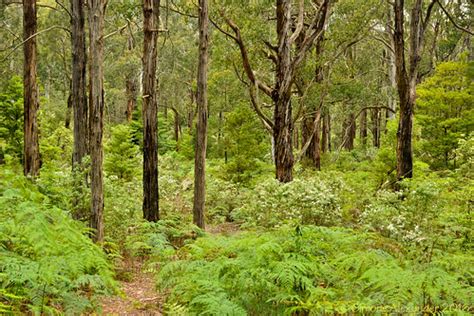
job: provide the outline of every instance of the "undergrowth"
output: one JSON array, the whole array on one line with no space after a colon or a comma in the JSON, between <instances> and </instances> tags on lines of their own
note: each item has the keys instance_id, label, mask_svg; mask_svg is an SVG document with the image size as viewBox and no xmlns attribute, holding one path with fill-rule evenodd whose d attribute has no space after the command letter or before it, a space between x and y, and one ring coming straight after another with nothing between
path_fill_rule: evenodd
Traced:
<instances>
[{"instance_id":1,"label":"undergrowth","mask_svg":"<svg viewBox=\"0 0 474 316\"><path fill-rule=\"evenodd\" d=\"M262 233L246 232L233 237L211 236L199 239L174 252L158 274L157 281L159 288L169 295L165 306L169 314L212 315L309 315L356 313L370 314L391 313L420 313L424 311L451 311L459 314L472 312L473 300L473 257L460 253L448 253L434 249L428 254L421 250L417 258L412 258L400 243L371 233L358 233L349 229L309 226L295 228L282 228Z\"/></svg>"},{"instance_id":2,"label":"undergrowth","mask_svg":"<svg viewBox=\"0 0 474 316\"><path fill-rule=\"evenodd\" d=\"M110 293L116 289L112 268L105 253L89 239L87 228L81 223L72 220L64 210L60 209L47 197L38 191L37 187L24 178L2 168L0 172L0 241L0 313L20 314L24 313L47 314L79 314L97 309L96 297L100 294Z\"/></svg>"}]
</instances>

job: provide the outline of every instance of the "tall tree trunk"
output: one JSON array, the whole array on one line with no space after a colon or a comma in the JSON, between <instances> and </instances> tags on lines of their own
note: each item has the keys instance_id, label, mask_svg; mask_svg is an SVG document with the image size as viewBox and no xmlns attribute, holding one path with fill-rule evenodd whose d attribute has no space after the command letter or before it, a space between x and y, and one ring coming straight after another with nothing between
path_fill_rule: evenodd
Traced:
<instances>
[{"instance_id":1,"label":"tall tree trunk","mask_svg":"<svg viewBox=\"0 0 474 316\"><path fill-rule=\"evenodd\" d=\"M90 118L89 122L90 132L91 175L91 214L90 225L93 230L93 239L97 242L102 242L104 237L103 222L104 197L103 186L103 147L102 143L103 131L104 96L103 85L103 63L104 43L103 36L104 28L105 12L107 0L89 0L89 11L88 19L89 23L90 51L90 93Z\"/></svg>"},{"instance_id":2,"label":"tall tree trunk","mask_svg":"<svg viewBox=\"0 0 474 316\"><path fill-rule=\"evenodd\" d=\"M127 122L131 122L132 118L133 111L135 110L136 104L137 90L137 86L135 81L131 74L130 74L126 80L126 89L127 103L126 116Z\"/></svg>"},{"instance_id":3,"label":"tall tree trunk","mask_svg":"<svg viewBox=\"0 0 474 316\"><path fill-rule=\"evenodd\" d=\"M204 215L205 207L205 168L207 144L207 122L208 118L207 99L207 84L208 62L209 31L208 28L209 21L208 12L208 0L199 0L199 59L197 81L197 106L198 116L196 142L195 154L194 181L194 190L193 221L200 229L205 227Z\"/></svg>"},{"instance_id":4,"label":"tall tree trunk","mask_svg":"<svg viewBox=\"0 0 474 316\"><path fill-rule=\"evenodd\" d=\"M280 182L289 182L293 180L293 169L294 161L292 143L292 116L291 93L286 85L291 84L287 77L290 73L291 61L291 50L289 36L291 21L291 1L287 0L277 0L276 12L277 18L277 25L278 45L276 75L276 86L272 96L275 105L274 112L274 121L273 134L275 149L275 155L276 177Z\"/></svg>"},{"instance_id":5,"label":"tall tree trunk","mask_svg":"<svg viewBox=\"0 0 474 316\"><path fill-rule=\"evenodd\" d=\"M146 220L155 222L159 220L159 198L158 175L158 151L157 118L156 76L157 52L157 42L159 22L159 12L160 0L143 0L144 28L143 75L143 131L144 135L143 154L143 216Z\"/></svg>"},{"instance_id":6,"label":"tall tree trunk","mask_svg":"<svg viewBox=\"0 0 474 316\"><path fill-rule=\"evenodd\" d=\"M37 27L36 0L23 0L23 37L25 41L23 46L24 58L23 84L24 86L24 156L23 167L24 175L34 177L38 176L40 167L39 140L39 132L37 118L37 114L39 106L38 93L38 89L36 79L37 58L36 49L36 39L35 35Z\"/></svg>"},{"instance_id":7,"label":"tall tree trunk","mask_svg":"<svg viewBox=\"0 0 474 316\"><path fill-rule=\"evenodd\" d=\"M88 128L88 109L86 91L86 68L87 64L86 57L86 44L85 25L84 4L83 0L71 0L71 21L72 59L71 101L71 105L73 112L73 136L74 142L72 160L72 168L74 172L83 173L84 167L81 160L88 154L88 145L89 141ZM87 176L75 178L74 187L75 196L72 203L74 207L73 214L73 218L85 220L90 218L89 213L89 208L82 199L87 183Z\"/></svg>"},{"instance_id":8,"label":"tall tree trunk","mask_svg":"<svg viewBox=\"0 0 474 316\"><path fill-rule=\"evenodd\" d=\"M367 142L367 110L362 110L360 118L360 136L361 142L363 146L366 146Z\"/></svg>"},{"instance_id":9,"label":"tall tree trunk","mask_svg":"<svg viewBox=\"0 0 474 316\"><path fill-rule=\"evenodd\" d=\"M408 65L407 67L405 56L404 21L404 0L395 0L393 4L394 14L394 29L393 34L395 58L397 86L400 106L400 115L397 134L397 178L400 180L404 178L411 178L413 174L412 132L413 120L413 112L416 95L416 85L418 77L418 68L421 58L420 54L423 42L424 32L428 23L433 6L436 1L432 1L428 7L426 17L423 19L422 8L423 0L414 0L410 14L410 41L409 50Z\"/></svg>"}]
</instances>

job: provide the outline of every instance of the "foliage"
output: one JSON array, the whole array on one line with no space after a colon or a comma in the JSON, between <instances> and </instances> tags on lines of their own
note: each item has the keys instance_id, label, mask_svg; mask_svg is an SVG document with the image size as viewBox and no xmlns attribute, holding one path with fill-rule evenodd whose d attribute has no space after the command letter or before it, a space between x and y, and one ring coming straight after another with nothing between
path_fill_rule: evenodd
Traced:
<instances>
[{"instance_id":1,"label":"foliage","mask_svg":"<svg viewBox=\"0 0 474 316\"><path fill-rule=\"evenodd\" d=\"M105 170L108 175L112 175L124 180L132 180L137 175L141 161L140 157L139 148L132 140L132 133L131 128L127 125L119 125L112 127L111 136L106 146Z\"/></svg>"},{"instance_id":2,"label":"foliage","mask_svg":"<svg viewBox=\"0 0 474 316\"><path fill-rule=\"evenodd\" d=\"M424 310L451 310L456 307L458 312L467 311L472 305L472 288L469 281L472 275L472 258L459 254L448 255L438 251L434 252L430 262L411 260L404 255L400 244L371 234L362 234L342 229L332 229L310 226L304 228L297 225L296 229L284 228L263 233L249 232L230 237L214 236L200 239L179 249L160 271L157 279L160 289L170 291L166 306L186 310L187 314L234 315L262 315L344 313L386 312L391 313L415 313Z\"/></svg>"},{"instance_id":3,"label":"foliage","mask_svg":"<svg viewBox=\"0 0 474 316\"><path fill-rule=\"evenodd\" d=\"M87 235L88 231L81 223L71 220L65 212L54 205L50 199L39 192L35 186L3 167L0 171L1 179L0 216L0 284L0 308L16 313L29 311L37 313L55 314L60 313L77 314L96 309L95 297L99 294L107 293L116 288L111 267L105 255L99 247L91 242Z\"/></svg>"},{"instance_id":4,"label":"foliage","mask_svg":"<svg viewBox=\"0 0 474 316\"><path fill-rule=\"evenodd\" d=\"M335 225L341 221L341 202L337 193L343 183L336 181L322 181L316 177L306 179L296 179L289 183L283 184L273 179L269 179L255 186L245 202L235 213L234 218L241 221L244 220L253 225L260 225L266 227L277 227L285 223L300 224Z\"/></svg>"},{"instance_id":5,"label":"foliage","mask_svg":"<svg viewBox=\"0 0 474 316\"><path fill-rule=\"evenodd\" d=\"M422 144L424 151L424 155L423 159L431 164L434 168L447 167L451 168L456 167L456 161L455 150L458 146L459 140L465 139L474 128L474 85L471 78L468 75L468 66L467 62L448 62L438 65L433 76L424 81L420 86L418 90L417 109L418 109L417 116L422 126Z\"/></svg>"},{"instance_id":6,"label":"foliage","mask_svg":"<svg viewBox=\"0 0 474 316\"><path fill-rule=\"evenodd\" d=\"M20 158L22 154L23 134L23 87L21 78L17 76L12 76L4 90L0 91L0 157L7 155L11 155L16 158Z\"/></svg>"}]
</instances>

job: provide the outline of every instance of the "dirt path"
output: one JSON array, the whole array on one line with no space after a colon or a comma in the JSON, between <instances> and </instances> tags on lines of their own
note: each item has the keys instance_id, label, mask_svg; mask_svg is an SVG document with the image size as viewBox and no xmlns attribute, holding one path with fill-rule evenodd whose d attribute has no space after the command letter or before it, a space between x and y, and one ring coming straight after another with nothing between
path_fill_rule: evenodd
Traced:
<instances>
[{"instance_id":1,"label":"dirt path","mask_svg":"<svg viewBox=\"0 0 474 316\"><path fill-rule=\"evenodd\" d=\"M162 315L160 307L162 298L156 290L152 273L143 272L141 265L138 265L131 270L131 276L129 281L120 281L122 290L124 294L124 297L117 296L111 297L107 297L102 300L102 315Z\"/></svg>"}]
</instances>

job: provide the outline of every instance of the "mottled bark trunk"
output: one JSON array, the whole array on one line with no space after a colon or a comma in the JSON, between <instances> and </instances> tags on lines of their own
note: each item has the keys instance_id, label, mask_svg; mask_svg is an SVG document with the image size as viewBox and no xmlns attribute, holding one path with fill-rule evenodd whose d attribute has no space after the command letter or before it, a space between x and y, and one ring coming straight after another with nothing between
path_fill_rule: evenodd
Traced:
<instances>
[{"instance_id":1,"label":"mottled bark trunk","mask_svg":"<svg viewBox=\"0 0 474 316\"><path fill-rule=\"evenodd\" d=\"M276 86L273 92L274 110L274 119L273 134L275 150L275 155L276 177L280 182L289 182L293 180L293 169L294 161L292 143L292 116L291 93L287 85L291 85L291 80L287 77L290 75L291 59L291 50L289 36L291 21L291 1L287 0L277 0L276 12L277 18L277 24L278 46L276 72Z\"/></svg>"},{"instance_id":2,"label":"mottled bark trunk","mask_svg":"<svg viewBox=\"0 0 474 316\"><path fill-rule=\"evenodd\" d=\"M87 98L86 93L86 69L87 65L86 56L86 46L85 23L84 4L83 0L71 0L71 27L72 61L71 100L71 105L73 113L73 136L74 142L72 160L72 170L80 174L83 173L84 167L82 163L83 158L89 153L88 148L89 141L88 126L89 123ZM75 177L74 188L73 209L72 216L76 219L88 220L90 218L89 211L89 207L83 199L84 191L87 186L87 174L79 177Z\"/></svg>"},{"instance_id":3,"label":"mottled bark trunk","mask_svg":"<svg viewBox=\"0 0 474 316\"><path fill-rule=\"evenodd\" d=\"M157 118L156 78L157 48L157 42L159 22L159 0L143 0L144 28L143 72L143 174L143 216L146 220L155 222L159 220L159 198L158 175L158 151Z\"/></svg>"},{"instance_id":4,"label":"mottled bark trunk","mask_svg":"<svg viewBox=\"0 0 474 316\"><path fill-rule=\"evenodd\" d=\"M90 81L90 101L89 108L90 114L89 118L90 140L91 168L91 211L90 226L93 230L93 239L97 242L102 242L104 237L103 220L104 199L103 184L103 144L102 146L103 130L104 96L103 83L103 75L104 71L103 64L104 42L103 38L105 14L106 4L106 0L89 0L88 4L89 8L88 14L90 46L90 73L89 77Z\"/></svg>"},{"instance_id":5,"label":"mottled bark trunk","mask_svg":"<svg viewBox=\"0 0 474 316\"><path fill-rule=\"evenodd\" d=\"M37 28L36 0L23 0L23 37L25 41L23 46L24 58L23 83L24 87L24 148L23 167L24 175L34 177L38 176L40 167L39 140L39 131L37 119L39 106L38 93L38 89L36 79L37 58L36 47L36 39L35 35Z\"/></svg>"},{"instance_id":6,"label":"mottled bark trunk","mask_svg":"<svg viewBox=\"0 0 474 316\"><path fill-rule=\"evenodd\" d=\"M199 227L204 229L205 225L204 215L205 209L205 168L207 144L207 122L208 118L207 99L207 84L208 62L209 31L208 28L209 21L208 12L208 0L199 0L199 59L197 81L197 105L198 117L195 154L194 183L193 222Z\"/></svg>"},{"instance_id":7,"label":"mottled bark trunk","mask_svg":"<svg viewBox=\"0 0 474 316\"><path fill-rule=\"evenodd\" d=\"M367 110L362 110L361 114L360 115L360 134L361 144L364 146L366 146L367 142Z\"/></svg>"},{"instance_id":8,"label":"mottled bark trunk","mask_svg":"<svg viewBox=\"0 0 474 316\"><path fill-rule=\"evenodd\" d=\"M127 104L126 113L125 111L127 122L131 122L132 118L132 115L134 111L136 106L137 88L136 82L130 75L126 80L126 88Z\"/></svg>"}]
</instances>

